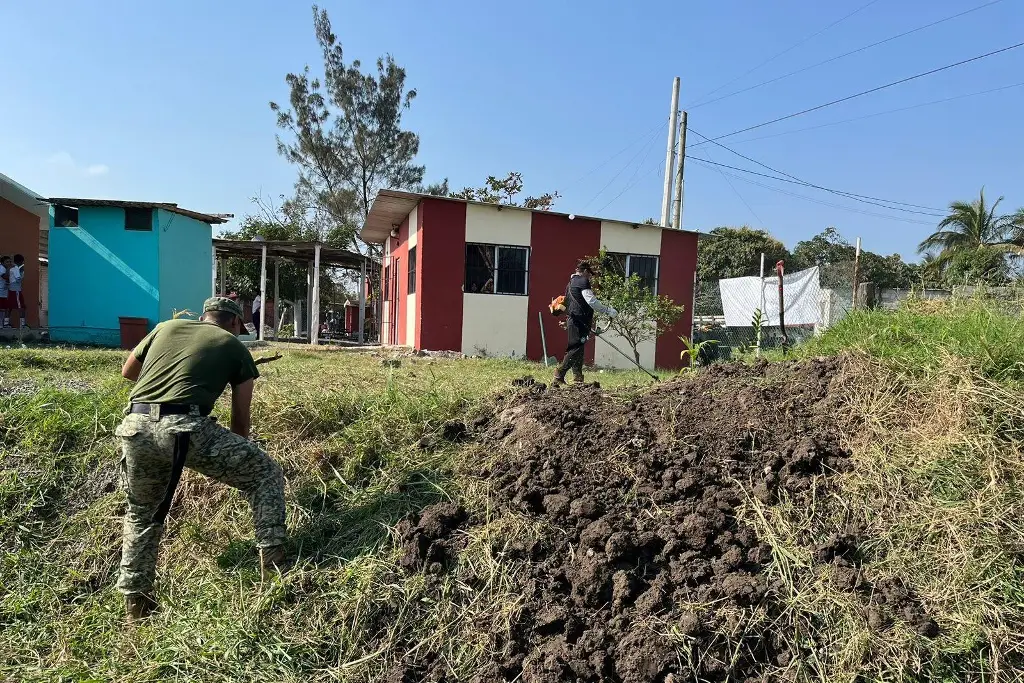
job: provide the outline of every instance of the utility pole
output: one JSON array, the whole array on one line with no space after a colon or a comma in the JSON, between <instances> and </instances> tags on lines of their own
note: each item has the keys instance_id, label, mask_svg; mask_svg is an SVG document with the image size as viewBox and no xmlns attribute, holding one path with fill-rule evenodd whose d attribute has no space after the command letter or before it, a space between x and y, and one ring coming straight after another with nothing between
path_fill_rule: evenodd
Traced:
<instances>
[{"instance_id":1,"label":"utility pole","mask_svg":"<svg viewBox=\"0 0 1024 683\"><path fill-rule=\"evenodd\" d=\"M679 146L678 157L676 167L675 186L675 190L673 202L673 214L671 226L678 230L682 230L682 216L684 181L684 169L686 149L687 117L687 111L682 111L679 127Z\"/></svg>"},{"instance_id":2,"label":"utility pole","mask_svg":"<svg viewBox=\"0 0 1024 683\"><path fill-rule=\"evenodd\" d=\"M672 176L673 170L673 156L675 151L680 81L680 77L675 77L673 83L669 128L664 178L664 184L662 210L660 223L662 227L668 227L670 216L672 198L673 180Z\"/></svg>"}]
</instances>

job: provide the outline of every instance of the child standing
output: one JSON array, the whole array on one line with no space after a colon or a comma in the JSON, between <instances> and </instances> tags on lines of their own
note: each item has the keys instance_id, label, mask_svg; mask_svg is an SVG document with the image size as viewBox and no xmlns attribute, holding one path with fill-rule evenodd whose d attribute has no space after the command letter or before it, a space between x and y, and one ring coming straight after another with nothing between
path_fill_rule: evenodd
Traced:
<instances>
[{"instance_id":1,"label":"child standing","mask_svg":"<svg viewBox=\"0 0 1024 683\"><path fill-rule=\"evenodd\" d=\"M25 313L26 309L23 297L23 285L25 262L24 256L16 253L13 258L13 267L9 268L8 276L9 282L9 292L7 301L8 315L11 327L17 319L20 328L25 328Z\"/></svg>"}]
</instances>

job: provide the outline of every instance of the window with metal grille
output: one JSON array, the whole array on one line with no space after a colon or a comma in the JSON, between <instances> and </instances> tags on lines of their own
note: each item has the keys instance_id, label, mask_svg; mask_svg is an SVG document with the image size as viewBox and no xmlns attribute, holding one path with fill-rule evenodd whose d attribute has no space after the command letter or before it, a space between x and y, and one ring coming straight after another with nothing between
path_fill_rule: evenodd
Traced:
<instances>
[{"instance_id":1,"label":"window with metal grille","mask_svg":"<svg viewBox=\"0 0 1024 683\"><path fill-rule=\"evenodd\" d=\"M416 247L410 247L408 254L409 265L408 272L408 293L412 294L416 292Z\"/></svg>"},{"instance_id":2,"label":"window with metal grille","mask_svg":"<svg viewBox=\"0 0 1024 683\"><path fill-rule=\"evenodd\" d=\"M529 247L477 244L466 244L466 263L464 291L468 293L523 295L528 294Z\"/></svg>"},{"instance_id":3,"label":"window with metal grille","mask_svg":"<svg viewBox=\"0 0 1024 683\"><path fill-rule=\"evenodd\" d=\"M134 208L128 207L124 209L125 213L125 229L131 231L152 231L153 227L153 211L149 208Z\"/></svg>"},{"instance_id":4,"label":"window with metal grille","mask_svg":"<svg viewBox=\"0 0 1024 683\"><path fill-rule=\"evenodd\" d=\"M650 255L640 255L616 253L607 253L603 266L606 270L624 277L636 275L641 281L644 287L656 294L657 290L659 271L659 257Z\"/></svg>"}]
</instances>

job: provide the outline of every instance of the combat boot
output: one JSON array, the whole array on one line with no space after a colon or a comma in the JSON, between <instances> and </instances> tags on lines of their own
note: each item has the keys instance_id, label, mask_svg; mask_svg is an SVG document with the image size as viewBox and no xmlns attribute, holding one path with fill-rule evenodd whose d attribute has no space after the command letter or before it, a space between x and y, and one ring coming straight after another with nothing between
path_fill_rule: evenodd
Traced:
<instances>
[{"instance_id":1,"label":"combat boot","mask_svg":"<svg viewBox=\"0 0 1024 683\"><path fill-rule=\"evenodd\" d=\"M584 384L584 376L582 372L573 372L573 385L580 385Z\"/></svg>"},{"instance_id":2,"label":"combat boot","mask_svg":"<svg viewBox=\"0 0 1024 683\"><path fill-rule=\"evenodd\" d=\"M268 574L275 573L281 574L287 570L286 555L284 545L278 545L259 549L261 569L261 578L265 579Z\"/></svg>"},{"instance_id":3,"label":"combat boot","mask_svg":"<svg viewBox=\"0 0 1024 683\"><path fill-rule=\"evenodd\" d=\"M566 383L563 376L556 371L551 383L551 387L557 387L566 385Z\"/></svg>"},{"instance_id":4,"label":"combat boot","mask_svg":"<svg viewBox=\"0 0 1024 683\"><path fill-rule=\"evenodd\" d=\"M153 611L157 608L157 602L152 596L142 593L132 593L125 596L126 613L128 620L134 622L143 620L149 617Z\"/></svg>"}]
</instances>

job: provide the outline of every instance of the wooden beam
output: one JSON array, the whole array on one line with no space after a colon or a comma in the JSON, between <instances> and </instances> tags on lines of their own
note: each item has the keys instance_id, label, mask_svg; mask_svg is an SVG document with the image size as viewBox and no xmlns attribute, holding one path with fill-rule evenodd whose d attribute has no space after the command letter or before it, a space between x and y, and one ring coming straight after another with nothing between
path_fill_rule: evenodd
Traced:
<instances>
[{"instance_id":1,"label":"wooden beam","mask_svg":"<svg viewBox=\"0 0 1024 683\"><path fill-rule=\"evenodd\" d=\"M361 344L365 342L366 297L366 259L364 258L361 265L359 280L359 311L358 322L359 328L357 334L358 342Z\"/></svg>"},{"instance_id":2,"label":"wooden beam","mask_svg":"<svg viewBox=\"0 0 1024 683\"><path fill-rule=\"evenodd\" d=\"M273 318L274 339L276 340L278 336L278 321L280 305L279 291L279 269L280 259L275 257L274 266L274 295Z\"/></svg>"}]
</instances>

